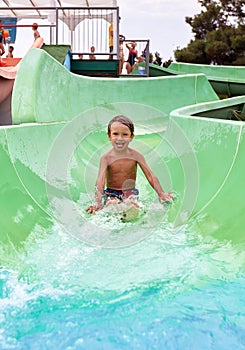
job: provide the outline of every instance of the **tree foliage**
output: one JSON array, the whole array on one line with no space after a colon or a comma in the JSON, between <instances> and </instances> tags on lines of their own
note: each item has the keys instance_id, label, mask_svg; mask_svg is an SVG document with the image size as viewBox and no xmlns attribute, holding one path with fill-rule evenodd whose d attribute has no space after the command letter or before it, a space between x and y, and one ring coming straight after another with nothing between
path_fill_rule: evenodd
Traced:
<instances>
[{"instance_id":1,"label":"tree foliage","mask_svg":"<svg viewBox=\"0 0 245 350\"><path fill-rule=\"evenodd\" d=\"M178 61L194 63L229 65L245 65L245 0L198 0L198 1L204 9L198 14L193 17L186 17L185 19L186 23L190 25L194 34L194 40L190 41L186 48L174 50L175 58Z\"/></svg>"},{"instance_id":2,"label":"tree foliage","mask_svg":"<svg viewBox=\"0 0 245 350\"><path fill-rule=\"evenodd\" d=\"M171 58L164 62L162 61L162 57L161 57L159 52L157 50L154 54L152 53L149 54L149 63L153 63L157 65L162 66L166 68L171 64L173 60Z\"/></svg>"},{"instance_id":3,"label":"tree foliage","mask_svg":"<svg viewBox=\"0 0 245 350\"><path fill-rule=\"evenodd\" d=\"M149 62L161 66L162 62L162 56L161 58L160 53L156 51L153 55L153 53L150 53L149 58Z\"/></svg>"}]
</instances>

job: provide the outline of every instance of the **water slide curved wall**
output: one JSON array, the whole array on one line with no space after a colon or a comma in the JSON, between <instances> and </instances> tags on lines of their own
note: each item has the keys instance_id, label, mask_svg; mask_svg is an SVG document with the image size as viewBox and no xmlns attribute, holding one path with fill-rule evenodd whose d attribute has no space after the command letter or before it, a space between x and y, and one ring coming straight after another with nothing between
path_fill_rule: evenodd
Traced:
<instances>
[{"instance_id":1,"label":"water slide curved wall","mask_svg":"<svg viewBox=\"0 0 245 350\"><path fill-rule=\"evenodd\" d=\"M150 76L166 76L186 74L195 74L202 73L206 76L216 93L230 97L240 96L245 95L245 66L218 66L214 65L192 64L177 62L172 62L168 68L161 67L154 64L149 64L149 72Z\"/></svg>"},{"instance_id":2,"label":"water slide curved wall","mask_svg":"<svg viewBox=\"0 0 245 350\"><path fill-rule=\"evenodd\" d=\"M78 214L83 212L93 193L100 155L109 147L105 131L108 120L116 114L127 114L135 121L136 130L135 142L145 154L146 158L166 189L174 188L178 196L176 203L170 210L169 219L177 227L184 224L192 225L201 233L238 242L244 242L243 227L245 223L242 200L245 190L243 185L244 123L240 122L213 120L188 116L193 110L217 108L211 104L225 103L218 100L206 77L201 74L172 77L163 77L144 79L109 79L82 77L72 74L46 53L41 50L32 49L22 61L14 84L12 106L14 126L0 127L0 152L4 171L0 172L1 194L0 198L1 216L1 238L10 260L16 250L31 232L38 232L40 227L47 228L58 223L69 231L82 229ZM7 254L3 251L1 258L7 259ZM231 98L230 105L234 103Z\"/></svg>"}]
</instances>

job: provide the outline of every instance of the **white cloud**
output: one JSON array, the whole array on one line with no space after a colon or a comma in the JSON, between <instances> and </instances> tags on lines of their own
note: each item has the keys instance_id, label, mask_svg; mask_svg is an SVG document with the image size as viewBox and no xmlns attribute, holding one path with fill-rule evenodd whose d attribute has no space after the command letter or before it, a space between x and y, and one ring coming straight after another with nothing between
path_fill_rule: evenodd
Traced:
<instances>
[{"instance_id":1,"label":"white cloud","mask_svg":"<svg viewBox=\"0 0 245 350\"><path fill-rule=\"evenodd\" d=\"M174 0L169 0L161 1L155 0L153 1L149 0L145 0L137 4L137 13L147 13L148 16L156 15L160 17L161 16L172 16L176 14L177 13L182 13L180 14L187 13L185 14L192 13L193 13L194 8L199 9L199 5L193 6L193 1L189 1L187 4L186 1ZM132 9L132 5L131 3L131 7ZM136 3L134 6L136 7Z\"/></svg>"},{"instance_id":2,"label":"white cloud","mask_svg":"<svg viewBox=\"0 0 245 350\"><path fill-rule=\"evenodd\" d=\"M166 60L171 57L173 58L173 52L177 47L184 48L193 37L190 26L185 21L185 17L194 15L201 12L201 8L197 0L145 0L138 2L134 2L131 0L118 0L119 11L122 18L120 25L120 31L129 39L150 39L150 50L153 52L157 51L160 52L164 60Z\"/></svg>"}]
</instances>

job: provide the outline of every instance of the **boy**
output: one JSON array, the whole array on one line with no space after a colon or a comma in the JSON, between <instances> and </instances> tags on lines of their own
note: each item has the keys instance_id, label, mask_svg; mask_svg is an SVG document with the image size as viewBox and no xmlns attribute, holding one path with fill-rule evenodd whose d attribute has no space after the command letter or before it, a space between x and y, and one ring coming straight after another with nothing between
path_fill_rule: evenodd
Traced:
<instances>
[{"instance_id":1,"label":"boy","mask_svg":"<svg viewBox=\"0 0 245 350\"><path fill-rule=\"evenodd\" d=\"M140 152L128 147L134 136L134 125L130 119L124 116L120 115L113 118L108 125L108 137L111 142L113 148L101 157L99 171L96 183L95 200L95 205L91 205L86 209L88 213L94 213L103 208L102 199L105 198L106 206L117 201L123 201L129 197L138 195L138 191L135 187L137 170L137 165L140 166L148 181L157 193L161 202L166 201L172 201L173 197L172 192L166 193L163 190L157 177L153 173L146 162L144 157ZM106 183L107 188L104 189Z\"/></svg>"}]
</instances>

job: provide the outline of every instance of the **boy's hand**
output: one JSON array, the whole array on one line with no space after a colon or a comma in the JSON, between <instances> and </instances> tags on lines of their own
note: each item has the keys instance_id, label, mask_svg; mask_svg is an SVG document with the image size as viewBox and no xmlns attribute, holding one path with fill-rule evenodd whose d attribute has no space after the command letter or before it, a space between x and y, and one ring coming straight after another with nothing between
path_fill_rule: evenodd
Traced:
<instances>
[{"instance_id":1,"label":"boy's hand","mask_svg":"<svg viewBox=\"0 0 245 350\"><path fill-rule=\"evenodd\" d=\"M164 202L170 202L172 203L174 196L172 191L167 193L166 192L162 192L159 196L159 199L161 203Z\"/></svg>"},{"instance_id":2,"label":"boy's hand","mask_svg":"<svg viewBox=\"0 0 245 350\"><path fill-rule=\"evenodd\" d=\"M90 206L86 208L86 211L91 214L93 214L97 211L102 209L102 205L98 206L100 205L90 205Z\"/></svg>"}]
</instances>

